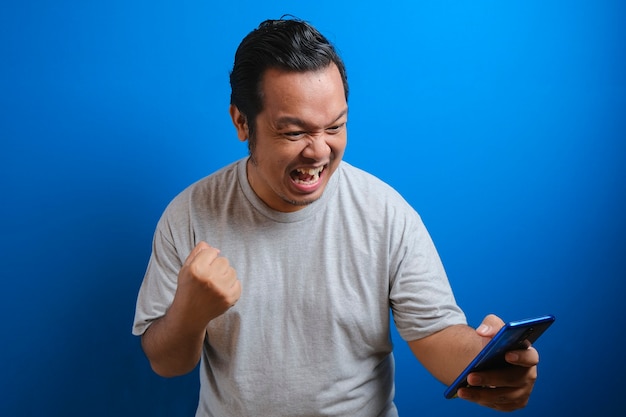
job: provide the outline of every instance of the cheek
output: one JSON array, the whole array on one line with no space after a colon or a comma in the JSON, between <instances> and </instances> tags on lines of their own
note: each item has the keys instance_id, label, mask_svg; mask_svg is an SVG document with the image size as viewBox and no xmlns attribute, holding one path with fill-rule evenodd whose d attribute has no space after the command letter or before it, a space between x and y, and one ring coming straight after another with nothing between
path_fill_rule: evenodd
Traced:
<instances>
[{"instance_id":1,"label":"cheek","mask_svg":"<svg viewBox=\"0 0 626 417\"><path fill-rule=\"evenodd\" d=\"M284 173L288 168L291 161L290 157L285 152L280 149L267 149L265 152L257 153L259 157L258 162L259 168L266 173L266 175L275 178L282 177Z\"/></svg>"},{"instance_id":2,"label":"cheek","mask_svg":"<svg viewBox=\"0 0 626 417\"><path fill-rule=\"evenodd\" d=\"M266 160L272 164L272 169L281 171L290 170L289 167L295 164L299 161L301 155L306 147L303 142L293 141L295 142L284 142L279 146L271 147L273 148L267 150L266 155Z\"/></svg>"},{"instance_id":3,"label":"cheek","mask_svg":"<svg viewBox=\"0 0 626 417\"><path fill-rule=\"evenodd\" d=\"M347 135L344 134L339 137L333 137L328 143L329 146L334 154L335 154L336 158L340 158L342 157L346 147L347 143Z\"/></svg>"}]
</instances>

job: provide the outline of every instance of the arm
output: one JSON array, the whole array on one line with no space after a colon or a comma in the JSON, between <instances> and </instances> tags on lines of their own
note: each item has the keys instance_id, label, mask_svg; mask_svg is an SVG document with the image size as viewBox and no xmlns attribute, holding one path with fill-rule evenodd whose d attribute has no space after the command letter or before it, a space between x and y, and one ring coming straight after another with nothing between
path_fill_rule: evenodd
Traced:
<instances>
[{"instance_id":1,"label":"arm","mask_svg":"<svg viewBox=\"0 0 626 417\"><path fill-rule=\"evenodd\" d=\"M237 302L241 294L241 287L234 270L229 264L226 258L219 256L219 251L202 241L192 251L186 260L178 275L178 285L172 304L164 316L154 321L142 336L142 347L156 374L167 377L185 374L193 369L200 359L207 324L213 319L221 315Z\"/></svg>"},{"instance_id":2,"label":"arm","mask_svg":"<svg viewBox=\"0 0 626 417\"><path fill-rule=\"evenodd\" d=\"M464 325L455 325L446 328L438 332L419 340L410 341L409 346L416 357L433 376L446 385L450 384L481 349L484 344L482 338L471 327Z\"/></svg>"},{"instance_id":3,"label":"arm","mask_svg":"<svg viewBox=\"0 0 626 417\"><path fill-rule=\"evenodd\" d=\"M482 324L475 330L467 326L452 326L422 339L409 342L411 349L420 362L438 379L448 386L490 340L504 324L501 319L493 315L489 315L484 319ZM506 361L516 366L500 369L471 373L468 378L469 388L463 388L458 391L459 397L489 407L504 411L511 411L524 407L527 403L537 377L537 364L539 359L537 351L532 347L526 350L507 352Z\"/></svg>"}]
</instances>

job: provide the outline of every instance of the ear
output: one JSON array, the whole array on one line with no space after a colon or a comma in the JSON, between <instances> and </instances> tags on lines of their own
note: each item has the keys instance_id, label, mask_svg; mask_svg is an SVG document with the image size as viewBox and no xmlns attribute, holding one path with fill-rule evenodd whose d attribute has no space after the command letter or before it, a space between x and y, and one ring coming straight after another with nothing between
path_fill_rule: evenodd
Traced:
<instances>
[{"instance_id":1,"label":"ear","mask_svg":"<svg viewBox=\"0 0 626 417\"><path fill-rule=\"evenodd\" d=\"M246 141L249 137L249 130L246 116L242 113L239 110L236 106L231 104L229 108L229 112L233 123L237 131L237 135L240 141Z\"/></svg>"}]
</instances>

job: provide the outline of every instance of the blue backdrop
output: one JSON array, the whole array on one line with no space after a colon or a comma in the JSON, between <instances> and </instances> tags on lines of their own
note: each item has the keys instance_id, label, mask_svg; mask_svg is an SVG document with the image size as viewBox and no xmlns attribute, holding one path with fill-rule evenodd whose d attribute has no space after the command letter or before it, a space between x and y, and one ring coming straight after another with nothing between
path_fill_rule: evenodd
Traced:
<instances>
[{"instance_id":1,"label":"blue backdrop","mask_svg":"<svg viewBox=\"0 0 626 417\"><path fill-rule=\"evenodd\" d=\"M519 416L608 415L621 406L626 358L622 351L626 266L626 6L619 0L404 1L390 2L345 1L280 2L264 5L257 1L215 2L192 0L25 1L0 5L0 270L3 286L0 297L1 337L0 416L192 416L197 398L197 374L169 380L154 375L130 331L136 294L147 262L155 223L168 201L190 183L248 152L236 137L227 113L229 97L228 73L238 41L262 20L290 13L312 22L336 44L347 64L351 86L348 161L381 177L401 192L422 215L438 247L458 299L473 326L492 311L509 320L547 313L556 314L557 324L536 344L541 354L540 376L531 403ZM394 332L397 364L397 404L403 416L501 415L459 400L443 400L443 386L424 371Z\"/></svg>"}]
</instances>

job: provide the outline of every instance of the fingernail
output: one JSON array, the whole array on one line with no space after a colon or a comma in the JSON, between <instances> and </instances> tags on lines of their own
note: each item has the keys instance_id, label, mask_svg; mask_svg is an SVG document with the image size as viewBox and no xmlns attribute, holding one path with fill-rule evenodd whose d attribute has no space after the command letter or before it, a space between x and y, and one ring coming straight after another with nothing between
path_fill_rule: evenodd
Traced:
<instances>
[{"instance_id":1,"label":"fingernail","mask_svg":"<svg viewBox=\"0 0 626 417\"><path fill-rule=\"evenodd\" d=\"M475 330L479 333L484 334L488 332L490 327L485 324L482 324Z\"/></svg>"}]
</instances>

